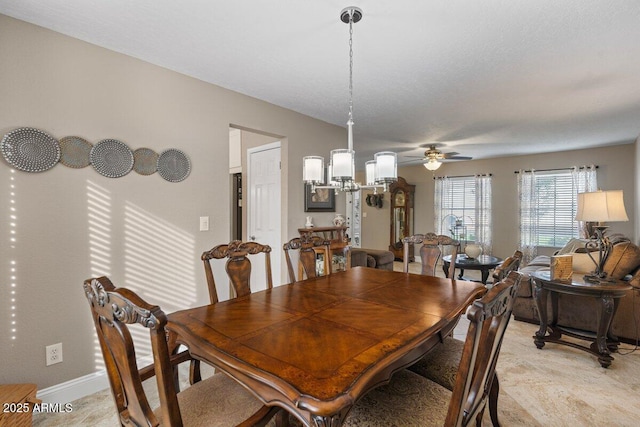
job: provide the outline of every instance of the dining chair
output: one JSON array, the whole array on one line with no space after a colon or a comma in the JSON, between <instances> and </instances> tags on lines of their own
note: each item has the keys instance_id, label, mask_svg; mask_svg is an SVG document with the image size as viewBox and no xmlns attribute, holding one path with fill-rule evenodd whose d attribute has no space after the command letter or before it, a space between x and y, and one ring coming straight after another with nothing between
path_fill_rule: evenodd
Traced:
<instances>
[{"instance_id":1,"label":"dining chair","mask_svg":"<svg viewBox=\"0 0 640 427\"><path fill-rule=\"evenodd\" d=\"M271 247L253 241L243 242L238 240L234 240L229 243L218 245L209 250L204 252L201 257L204 263L205 273L209 290L210 300L211 304L218 303L218 297L214 277L211 265L211 260L228 258L225 268L234 290L237 297L245 296L251 293L250 281L251 271L251 262L247 256L250 255L264 254L266 282L267 282L267 289L271 289L273 284L270 257Z\"/></svg>"},{"instance_id":2,"label":"dining chair","mask_svg":"<svg viewBox=\"0 0 640 427\"><path fill-rule=\"evenodd\" d=\"M492 275L494 284L497 283L505 278L512 271L517 271L520 265L523 255L522 251L516 250L512 256L505 258L501 264L495 268Z\"/></svg>"},{"instance_id":3,"label":"dining chair","mask_svg":"<svg viewBox=\"0 0 640 427\"><path fill-rule=\"evenodd\" d=\"M106 276L84 281L84 291L89 303L121 425L158 426L206 425L215 426L228 425L251 426L264 426L280 409L265 406L249 392L227 375L219 373L197 383L178 393L175 384L175 363L170 354L165 327L167 320L165 313L157 306L148 304L132 291L125 288L116 288ZM135 348L128 324L138 324L149 329L160 407L152 411L143 387L143 379L137 365Z\"/></svg>"},{"instance_id":4,"label":"dining chair","mask_svg":"<svg viewBox=\"0 0 640 427\"><path fill-rule=\"evenodd\" d=\"M330 241L316 235L305 234L300 237L293 238L288 242L283 245L290 283L300 281L306 278L313 278L317 277L317 253L321 252L323 256L323 274L327 275L331 273L330 246ZM292 251L298 251L298 269L297 280L291 257Z\"/></svg>"},{"instance_id":5,"label":"dining chair","mask_svg":"<svg viewBox=\"0 0 640 427\"><path fill-rule=\"evenodd\" d=\"M493 426L498 426L497 409L498 384L495 369L505 331L511 316L514 300L521 277L518 272L511 272L505 279L497 284L480 299L475 301L469 308L466 315L470 325L465 340L461 344L455 378L450 389L410 369L403 369L394 374L388 384L372 390L359 401L348 415L343 425L353 427L358 426L421 425L467 426L473 424L480 425L488 400Z\"/></svg>"},{"instance_id":6,"label":"dining chair","mask_svg":"<svg viewBox=\"0 0 640 427\"><path fill-rule=\"evenodd\" d=\"M460 251L460 242L446 235L438 235L432 232L425 234L417 234L407 237L402 240L404 248L403 272L408 273L409 269L409 247L413 244L422 244L420 251L420 256L422 265L421 270L422 275L436 276L436 266L442 254L442 247L446 246L450 248L452 261L455 261L457 255ZM455 262L449 263L448 277L455 280Z\"/></svg>"}]
</instances>

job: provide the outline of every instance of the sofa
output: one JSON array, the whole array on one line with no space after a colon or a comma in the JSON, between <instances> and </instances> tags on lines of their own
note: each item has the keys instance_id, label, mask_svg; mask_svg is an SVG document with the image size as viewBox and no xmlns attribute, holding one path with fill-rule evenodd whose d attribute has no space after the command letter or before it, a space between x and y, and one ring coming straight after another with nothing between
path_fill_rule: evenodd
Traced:
<instances>
[{"instance_id":1,"label":"sofa","mask_svg":"<svg viewBox=\"0 0 640 427\"><path fill-rule=\"evenodd\" d=\"M640 247L623 238L617 237L610 240L615 244L604 265L604 271L611 277L628 281L633 288L620 301L618 309L612 323L612 331L621 341L636 344L640 333ZM594 298L561 294L558 297L558 324L566 327L595 332L597 328L597 317L598 304ZM529 275L536 271L550 268L550 256L538 256L519 270L524 275L514 305L513 313L516 320L539 324L539 318L533 296L533 284ZM585 240L574 239L555 254L571 254L573 258L573 268L574 274L585 274L593 270L594 264L587 253L583 251ZM548 299L548 309L551 313L551 299Z\"/></svg>"},{"instance_id":2,"label":"sofa","mask_svg":"<svg viewBox=\"0 0 640 427\"><path fill-rule=\"evenodd\" d=\"M394 266L394 255L391 251L385 250L366 249L360 248L351 248L351 267L362 266L392 271Z\"/></svg>"}]
</instances>

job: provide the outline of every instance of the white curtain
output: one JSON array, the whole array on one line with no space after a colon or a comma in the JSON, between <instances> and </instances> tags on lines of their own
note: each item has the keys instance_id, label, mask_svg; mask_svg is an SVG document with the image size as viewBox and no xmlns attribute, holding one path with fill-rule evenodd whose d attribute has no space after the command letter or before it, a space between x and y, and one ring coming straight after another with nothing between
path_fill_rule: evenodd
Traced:
<instances>
[{"instance_id":1,"label":"white curtain","mask_svg":"<svg viewBox=\"0 0 640 427\"><path fill-rule=\"evenodd\" d=\"M444 204L444 199L450 192L450 181L448 177L437 177L435 180L434 205L434 229L436 234L447 234L448 230L444 229L443 221L444 219L444 212L443 208Z\"/></svg>"},{"instance_id":2,"label":"white curtain","mask_svg":"<svg viewBox=\"0 0 640 427\"><path fill-rule=\"evenodd\" d=\"M520 170L517 176L518 180L517 184L519 201L519 218L520 236L519 249L523 254L523 264L526 265L537 255L538 229L538 195L536 191L535 180L535 170L528 171Z\"/></svg>"},{"instance_id":3,"label":"white curtain","mask_svg":"<svg viewBox=\"0 0 640 427\"><path fill-rule=\"evenodd\" d=\"M475 204L475 234L477 237L477 243L481 245L484 253L490 255L492 252L492 192L491 187L492 179L490 175L476 175L475 180L476 197Z\"/></svg>"},{"instance_id":4,"label":"white curtain","mask_svg":"<svg viewBox=\"0 0 640 427\"><path fill-rule=\"evenodd\" d=\"M572 171L573 186L577 194L583 192L592 192L597 191L597 177L595 164L580 168L574 167ZM581 221L578 222L579 234L581 238L588 238L590 234L586 223Z\"/></svg>"}]
</instances>

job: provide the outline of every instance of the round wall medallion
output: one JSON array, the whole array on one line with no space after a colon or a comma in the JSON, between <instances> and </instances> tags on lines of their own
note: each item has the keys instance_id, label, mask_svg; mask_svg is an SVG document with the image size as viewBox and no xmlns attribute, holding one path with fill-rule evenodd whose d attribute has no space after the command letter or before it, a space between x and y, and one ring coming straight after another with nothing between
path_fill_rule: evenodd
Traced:
<instances>
[{"instance_id":1,"label":"round wall medallion","mask_svg":"<svg viewBox=\"0 0 640 427\"><path fill-rule=\"evenodd\" d=\"M112 178L122 177L132 170L134 162L134 157L132 152L123 142L113 139L104 139L96 144L91 150L90 155L91 164L98 173L104 176Z\"/></svg>"},{"instance_id":2,"label":"round wall medallion","mask_svg":"<svg viewBox=\"0 0 640 427\"><path fill-rule=\"evenodd\" d=\"M60 147L57 140L43 131L33 128L19 128L5 135L0 144L0 150L6 161L17 169L28 172L42 172L51 168L57 164L60 159Z\"/></svg>"},{"instance_id":3,"label":"round wall medallion","mask_svg":"<svg viewBox=\"0 0 640 427\"><path fill-rule=\"evenodd\" d=\"M80 137L74 136L68 136L63 138L59 141L61 152L60 163L68 167L75 168L83 168L89 166L90 162L90 153L93 145L91 143Z\"/></svg>"},{"instance_id":4,"label":"round wall medallion","mask_svg":"<svg viewBox=\"0 0 640 427\"><path fill-rule=\"evenodd\" d=\"M159 156L156 152L150 149L146 148L139 148L134 151L134 163L133 170L142 175L151 175L157 171L157 164Z\"/></svg>"},{"instance_id":5,"label":"round wall medallion","mask_svg":"<svg viewBox=\"0 0 640 427\"><path fill-rule=\"evenodd\" d=\"M172 182L178 182L184 180L189 175L191 167L190 161L186 154L179 150L175 149L169 149L162 152L158 158L157 169L159 174L166 180Z\"/></svg>"}]
</instances>

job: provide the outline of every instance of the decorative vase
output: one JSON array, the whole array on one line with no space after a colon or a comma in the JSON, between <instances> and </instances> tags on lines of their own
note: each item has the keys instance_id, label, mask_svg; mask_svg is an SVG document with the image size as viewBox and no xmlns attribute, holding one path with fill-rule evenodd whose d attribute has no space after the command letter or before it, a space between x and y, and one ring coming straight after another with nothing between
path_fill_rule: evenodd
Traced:
<instances>
[{"instance_id":1,"label":"decorative vase","mask_svg":"<svg viewBox=\"0 0 640 427\"><path fill-rule=\"evenodd\" d=\"M479 257L482 253L482 248L480 245L476 244L467 244L464 251L468 258L474 259Z\"/></svg>"},{"instance_id":2,"label":"decorative vase","mask_svg":"<svg viewBox=\"0 0 640 427\"><path fill-rule=\"evenodd\" d=\"M342 214L336 214L333 220L333 224L336 226L343 226L345 223L345 219Z\"/></svg>"},{"instance_id":3,"label":"decorative vase","mask_svg":"<svg viewBox=\"0 0 640 427\"><path fill-rule=\"evenodd\" d=\"M305 227L308 228L312 228L314 226L312 222L312 218L311 216L307 216L306 219Z\"/></svg>"}]
</instances>

